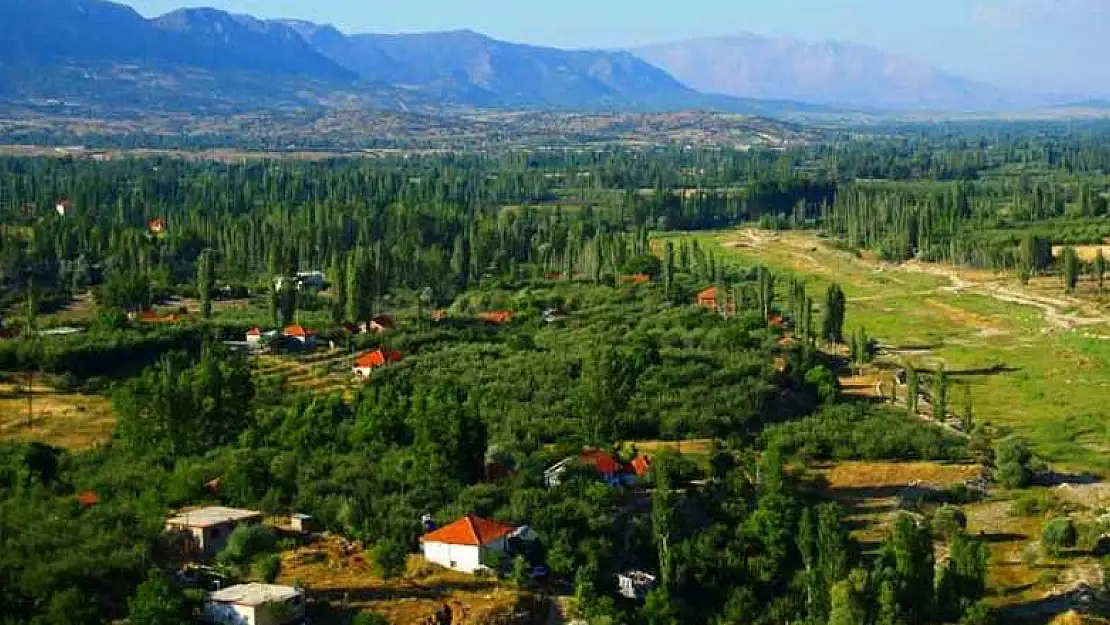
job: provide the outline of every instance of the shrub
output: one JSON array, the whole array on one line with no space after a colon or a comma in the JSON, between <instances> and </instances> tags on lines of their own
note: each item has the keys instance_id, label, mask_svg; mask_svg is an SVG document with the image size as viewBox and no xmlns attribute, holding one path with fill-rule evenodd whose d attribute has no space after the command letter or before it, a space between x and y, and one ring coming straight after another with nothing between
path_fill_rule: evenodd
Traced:
<instances>
[{"instance_id":1,"label":"shrub","mask_svg":"<svg viewBox=\"0 0 1110 625\"><path fill-rule=\"evenodd\" d=\"M272 583L277 579L280 574L282 566L282 561L277 553L263 555L256 558L253 565L255 576L265 583Z\"/></svg>"},{"instance_id":2,"label":"shrub","mask_svg":"<svg viewBox=\"0 0 1110 625\"><path fill-rule=\"evenodd\" d=\"M1029 485L1033 476L1033 455L1025 441L1017 437L1010 437L1000 441L995 450L996 464L996 470L995 477L997 481L1008 488L1023 488Z\"/></svg>"},{"instance_id":3,"label":"shrub","mask_svg":"<svg viewBox=\"0 0 1110 625\"><path fill-rule=\"evenodd\" d=\"M376 544L372 552L372 556L376 573L382 578L388 580L403 576L406 572L408 556L408 550L402 542L392 539L383 539Z\"/></svg>"},{"instance_id":4,"label":"shrub","mask_svg":"<svg viewBox=\"0 0 1110 625\"><path fill-rule=\"evenodd\" d=\"M220 563L233 566L241 566L250 562L257 556L271 551L275 548L276 540L272 530L264 525L256 524L240 525L233 530L223 550L218 554L217 558Z\"/></svg>"},{"instance_id":5,"label":"shrub","mask_svg":"<svg viewBox=\"0 0 1110 625\"><path fill-rule=\"evenodd\" d=\"M1052 556L1059 556L1062 551L1075 546L1078 539L1078 533L1074 524L1069 517L1056 517L1047 523L1042 531L1041 541L1042 547L1046 554Z\"/></svg>"},{"instance_id":6,"label":"shrub","mask_svg":"<svg viewBox=\"0 0 1110 625\"><path fill-rule=\"evenodd\" d=\"M361 612L356 615L352 621L352 625L389 625L385 617L380 614L373 612Z\"/></svg>"},{"instance_id":7,"label":"shrub","mask_svg":"<svg viewBox=\"0 0 1110 625\"><path fill-rule=\"evenodd\" d=\"M959 532L966 530L967 524L967 519L965 514L959 507L946 504L937 509L933 517L932 526L937 535L946 539L950 539Z\"/></svg>"}]
</instances>

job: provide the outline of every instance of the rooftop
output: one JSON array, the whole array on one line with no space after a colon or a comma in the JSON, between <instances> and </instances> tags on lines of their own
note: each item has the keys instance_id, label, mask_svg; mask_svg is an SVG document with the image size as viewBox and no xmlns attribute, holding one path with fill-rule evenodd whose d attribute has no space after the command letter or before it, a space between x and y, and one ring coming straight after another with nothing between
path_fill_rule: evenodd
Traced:
<instances>
[{"instance_id":1,"label":"rooftop","mask_svg":"<svg viewBox=\"0 0 1110 625\"><path fill-rule=\"evenodd\" d=\"M167 524L190 527L208 527L225 523L261 519L263 513L256 511L215 506L180 513L167 521Z\"/></svg>"},{"instance_id":2,"label":"rooftop","mask_svg":"<svg viewBox=\"0 0 1110 625\"><path fill-rule=\"evenodd\" d=\"M245 606L257 606L288 601L302 594L302 591L292 587L254 583L250 583L230 587L213 592L209 596L209 600L213 602L235 604Z\"/></svg>"},{"instance_id":3,"label":"rooftop","mask_svg":"<svg viewBox=\"0 0 1110 625\"><path fill-rule=\"evenodd\" d=\"M421 542L434 542L458 545L485 546L515 531L516 527L488 520L472 515L468 515L456 521L421 537Z\"/></svg>"}]
</instances>

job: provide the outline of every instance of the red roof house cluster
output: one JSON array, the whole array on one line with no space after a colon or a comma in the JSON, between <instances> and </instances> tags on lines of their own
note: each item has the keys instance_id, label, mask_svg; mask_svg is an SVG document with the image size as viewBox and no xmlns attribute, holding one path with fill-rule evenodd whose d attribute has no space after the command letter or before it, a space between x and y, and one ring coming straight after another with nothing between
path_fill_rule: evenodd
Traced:
<instances>
[{"instance_id":1,"label":"red roof house cluster","mask_svg":"<svg viewBox=\"0 0 1110 625\"><path fill-rule=\"evenodd\" d=\"M433 542L455 545L462 545L484 547L516 531L516 527L481 518L474 515L468 515L452 523L422 536L420 540L422 543Z\"/></svg>"}]
</instances>

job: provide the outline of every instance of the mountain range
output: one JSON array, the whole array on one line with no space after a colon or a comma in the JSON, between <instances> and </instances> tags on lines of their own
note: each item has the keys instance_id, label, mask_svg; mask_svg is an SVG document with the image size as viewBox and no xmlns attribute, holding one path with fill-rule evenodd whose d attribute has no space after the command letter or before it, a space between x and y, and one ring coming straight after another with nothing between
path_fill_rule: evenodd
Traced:
<instances>
[{"instance_id":1,"label":"mountain range","mask_svg":"<svg viewBox=\"0 0 1110 625\"><path fill-rule=\"evenodd\" d=\"M103 0L1 0L0 5L0 100L26 105L123 110L151 108L211 112L280 106L376 107L397 110L443 110L450 107L585 110L649 110L707 109L756 114L829 112L834 109L975 109L1022 105L1030 98L954 76L868 47L837 43L811 44L795 40L747 35L653 46L630 51L568 50L504 42L468 30L404 35L345 34L330 26L292 20L263 20L213 9L182 9L149 20L126 6Z\"/></svg>"}]
</instances>

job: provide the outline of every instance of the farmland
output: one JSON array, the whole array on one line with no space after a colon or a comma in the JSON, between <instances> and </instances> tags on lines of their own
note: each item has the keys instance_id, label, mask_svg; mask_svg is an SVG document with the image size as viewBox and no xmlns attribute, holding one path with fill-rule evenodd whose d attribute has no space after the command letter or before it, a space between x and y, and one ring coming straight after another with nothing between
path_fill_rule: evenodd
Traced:
<instances>
[{"instance_id":1,"label":"farmland","mask_svg":"<svg viewBox=\"0 0 1110 625\"><path fill-rule=\"evenodd\" d=\"M1009 428L1031 440L1039 453L1064 470L1110 471L1107 442L1110 429L1104 415L1104 397L1110 376L1110 345L1102 337L1110 334L1110 318L1102 305L1087 298L1065 296L1058 278L1039 278L1022 287L1015 278L996 273L921 262L898 264L881 262L837 249L812 233L738 230L688 235L720 251L721 257L746 264L761 264L805 279L817 293L836 281L848 296L846 328L863 328L881 344L879 363L894 366L906 360L926 369L944 363L956 384L970 386L977 418Z\"/></svg>"},{"instance_id":2,"label":"farmland","mask_svg":"<svg viewBox=\"0 0 1110 625\"><path fill-rule=\"evenodd\" d=\"M47 443L73 450L83 450L105 441L110 437L114 423L109 399L105 396L63 392L54 388L35 383L29 403L25 384L9 383L0 384L0 441L30 441ZM28 409L32 412L28 426Z\"/></svg>"}]
</instances>

